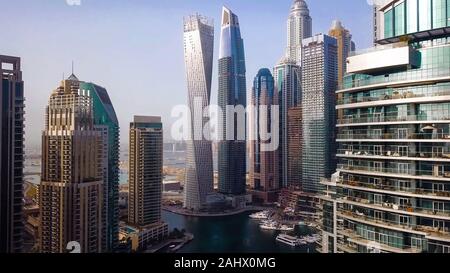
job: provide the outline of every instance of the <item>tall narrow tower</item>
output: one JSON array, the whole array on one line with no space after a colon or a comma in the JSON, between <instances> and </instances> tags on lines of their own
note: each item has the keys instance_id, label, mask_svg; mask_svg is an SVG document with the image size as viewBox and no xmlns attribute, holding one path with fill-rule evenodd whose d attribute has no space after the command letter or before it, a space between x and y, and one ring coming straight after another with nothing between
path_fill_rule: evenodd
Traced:
<instances>
[{"instance_id":1,"label":"tall narrow tower","mask_svg":"<svg viewBox=\"0 0 450 273\"><path fill-rule=\"evenodd\" d=\"M23 175L24 153L23 149L24 121L24 84L22 80L22 75L20 63L20 58L0 55L0 126L1 130L0 139L0 239L0 253L16 253L22 251L23 243L23 230L24 228L22 210L23 188Z\"/></svg>"},{"instance_id":2,"label":"tall narrow tower","mask_svg":"<svg viewBox=\"0 0 450 273\"><path fill-rule=\"evenodd\" d=\"M88 91L83 91L79 89L80 81L73 74L66 80L62 81L60 86L51 94L46 112L46 125L42 137L42 178L40 188L40 211L41 223L40 227L41 251L47 253L61 253L66 251L67 244L72 241L78 242L82 253L94 253L102 251L103 225L102 217L103 213L103 145L101 133L94 129L93 116L93 105L92 98Z\"/></svg>"},{"instance_id":3,"label":"tall narrow tower","mask_svg":"<svg viewBox=\"0 0 450 273\"><path fill-rule=\"evenodd\" d=\"M301 66L302 50L302 43L303 39L308 38L312 36L312 19L310 16L308 7L307 3L303 0L294 0L291 9L287 23L288 36L287 39L287 57L295 61L297 65Z\"/></svg>"},{"instance_id":4,"label":"tall narrow tower","mask_svg":"<svg viewBox=\"0 0 450 273\"><path fill-rule=\"evenodd\" d=\"M188 101L191 112L191 125L190 140L187 141L187 150L186 171L185 188L184 207L193 210L200 210L205 203L207 195L213 192L213 165L211 141L203 135L204 130L208 123L208 119L203 117L203 111L210 105L212 72L213 62L214 40L214 28L212 20L198 15L193 15L184 19L184 47L185 63L188 92Z\"/></svg>"},{"instance_id":5,"label":"tall narrow tower","mask_svg":"<svg viewBox=\"0 0 450 273\"><path fill-rule=\"evenodd\" d=\"M133 225L141 228L161 222L162 183L163 155L163 129L160 117L139 116L135 116L133 121L130 125L129 158L129 203L128 214L129 223Z\"/></svg>"},{"instance_id":6,"label":"tall narrow tower","mask_svg":"<svg viewBox=\"0 0 450 273\"><path fill-rule=\"evenodd\" d=\"M245 109L247 100L246 87L246 71L243 39L241 37L239 21L237 16L229 9L224 7L222 13L222 23L219 62L219 105L223 111L221 118L223 129L221 132L221 140L219 143L219 157L218 161L219 171L219 192L225 194L240 195L245 193L246 187L246 120L245 113L240 115L236 113L226 113L226 109L237 106Z\"/></svg>"}]
</instances>

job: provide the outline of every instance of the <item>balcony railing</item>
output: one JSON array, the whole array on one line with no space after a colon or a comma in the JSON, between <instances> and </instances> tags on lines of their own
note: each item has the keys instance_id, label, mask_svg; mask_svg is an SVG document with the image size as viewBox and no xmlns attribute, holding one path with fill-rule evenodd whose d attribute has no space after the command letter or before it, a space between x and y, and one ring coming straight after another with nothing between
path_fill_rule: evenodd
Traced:
<instances>
[{"instance_id":1,"label":"balcony railing","mask_svg":"<svg viewBox=\"0 0 450 273\"><path fill-rule=\"evenodd\" d=\"M450 140L450 134L444 133L403 133L405 134L397 133L393 133L375 134L372 132L367 132L369 133L359 134L348 133L342 134L338 134L337 137L338 140L352 140L356 139L371 140L406 140L404 141L413 140Z\"/></svg>"},{"instance_id":2,"label":"balcony railing","mask_svg":"<svg viewBox=\"0 0 450 273\"><path fill-rule=\"evenodd\" d=\"M434 121L449 121L450 124L450 116L444 115L433 115L429 116L425 115L416 115L400 116L368 115L366 116L362 115L358 117L349 116L342 118L338 119L338 125L349 124L372 123L377 123L400 122L414 122L419 121L428 122L432 123Z\"/></svg>"},{"instance_id":3,"label":"balcony railing","mask_svg":"<svg viewBox=\"0 0 450 273\"><path fill-rule=\"evenodd\" d=\"M363 87L371 85L382 84L393 84L396 82L410 81L414 81L430 79L443 77L450 76L450 68L447 69L443 68L436 68L432 69L412 69L405 72L395 73L388 76L383 75L377 76L368 76L364 79L356 79L349 81L347 78L344 84L339 86L340 90Z\"/></svg>"},{"instance_id":4,"label":"balcony railing","mask_svg":"<svg viewBox=\"0 0 450 273\"><path fill-rule=\"evenodd\" d=\"M408 151L404 152L400 152L396 150L389 150L385 151L373 152L373 149L369 150L358 150L338 149L337 155L344 156L355 156L378 157L386 157L391 158L406 157L410 158L431 159L450 159L450 152L444 151L446 152L410 152Z\"/></svg>"},{"instance_id":5,"label":"balcony railing","mask_svg":"<svg viewBox=\"0 0 450 273\"><path fill-rule=\"evenodd\" d=\"M405 224L399 222L393 221L386 219L377 219L373 217L360 213L356 213L352 211L344 210L339 210L337 214L340 217L361 220L366 222L373 223L380 225L404 230L408 231L408 230L412 231L423 232L436 237L445 239L450 241L450 232L441 228L436 228L428 226L420 225L413 225L409 223Z\"/></svg>"},{"instance_id":6,"label":"balcony railing","mask_svg":"<svg viewBox=\"0 0 450 273\"><path fill-rule=\"evenodd\" d=\"M357 187L369 189L374 189L379 190L405 193L419 195L423 195L431 197L445 197L450 198L450 191L438 191L427 189L420 188L402 187L394 185L387 184L385 183L381 184L365 183L353 180L341 179L338 184L351 186L353 187Z\"/></svg>"},{"instance_id":7,"label":"balcony railing","mask_svg":"<svg viewBox=\"0 0 450 273\"><path fill-rule=\"evenodd\" d=\"M412 169L406 168L407 169L391 168L382 167L360 166L351 166L343 164L338 164L338 169L342 170L355 171L363 171L384 174L406 175L417 176L424 176L440 178L450 178L450 171L432 171L416 169Z\"/></svg>"},{"instance_id":8,"label":"balcony railing","mask_svg":"<svg viewBox=\"0 0 450 273\"><path fill-rule=\"evenodd\" d=\"M450 210L446 210L444 209L440 210L436 210L422 207L414 206L410 204L408 205L403 205L397 204L390 202L377 203L372 200L351 196L345 196L338 199L344 202L349 201L358 203L366 205L369 205L381 208L390 209L400 212L416 213L425 214L431 216L441 216L450 218Z\"/></svg>"}]
</instances>

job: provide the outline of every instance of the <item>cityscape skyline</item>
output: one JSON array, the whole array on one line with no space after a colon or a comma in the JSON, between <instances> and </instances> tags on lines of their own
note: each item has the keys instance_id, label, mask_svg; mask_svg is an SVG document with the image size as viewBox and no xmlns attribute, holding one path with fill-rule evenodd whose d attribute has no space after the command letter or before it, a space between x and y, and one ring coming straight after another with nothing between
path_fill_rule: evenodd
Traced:
<instances>
[{"instance_id":1,"label":"cityscape skyline","mask_svg":"<svg viewBox=\"0 0 450 273\"><path fill-rule=\"evenodd\" d=\"M70 64L74 60L76 74L87 81L95 82L108 89L112 102L117 104L116 109L120 125L125 126L135 113L142 114L161 115L165 124L165 136L170 137L169 131L174 120L170 116L171 108L176 104L186 104L186 83L184 79L182 37L182 17L195 12L214 18L216 31L213 68L213 75L217 73L218 46L221 5L225 4L240 14L245 23L242 29L243 35L246 39L246 56L248 75L256 75L261 67L272 68L286 51L286 21L292 1L288 0L279 1L274 5L269 1L255 5L250 1L209 1L203 4L196 1L171 1L171 5L157 1L147 1L151 4L132 1L124 7L116 1L83 1L81 6L67 6L63 0L51 4L43 2L21 0L1 6L7 15L0 20L5 26L9 26L8 15L25 8L26 20L15 22L14 28L18 31L13 33L6 33L2 46L6 55L21 56L24 69L24 80L29 91L28 98L33 104L27 104L27 129L26 147L40 146L40 136L44 123L43 117L46 101L46 91L55 88L54 83L60 80L65 72L66 76L70 74ZM313 26L313 33L327 33L331 20L340 19L346 27L351 30L358 48L369 47L373 39L365 34L370 29L372 8L364 1L355 0L350 3L359 13L358 20L348 14L345 7L328 0L308 2L312 18L317 17ZM117 32L111 32L110 25L94 21L97 14L107 13L114 27L127 38L126 43L112 40ZM63 32L71 32L82 39L69 37L64 49L55 47L51 42ZM217 78L213 76L211 101L217 102ZM257 34L263 30L273 38L274 43L265 43ZM161 104L149 106L145 99L153 96L161 96ZM162 72L170 67L178 80L170 81ZM134 82L123 77L123 71L133 67ZM44 62L50 73L30 74L30 70L38 70ZM124 12L133 14L133 19L124 20L119 14L119 8ZM128 130L121 130L120 140L125 144L128 139ZM51 23L40 21L36 14L45 14L49 16ZM25 29L27 24L36 25L38 35ZM152 26L163 26L167 31L154 33ZM149 75L154 87L149 87L143 79ZM133 107L118 102L126 100L134 100ZM161 12L167 9L171 10L170 20ZM43 46L33 50L28 45L36 43ZM247 76L247 94L253 80ZM267 52L267 58L257 58L262 51ZM271 20L263 20L255 13L262 14ZM50 54L53 56L51 60L41 58ZM27 10L38 10L33 14L29 14ZM115 56L112 66L110 56ZM149 39L150 35L159 39ZM363 20L368 24L360 24ZM103 33L99 37L96 33Z\"/></svg>"}]
</instances>

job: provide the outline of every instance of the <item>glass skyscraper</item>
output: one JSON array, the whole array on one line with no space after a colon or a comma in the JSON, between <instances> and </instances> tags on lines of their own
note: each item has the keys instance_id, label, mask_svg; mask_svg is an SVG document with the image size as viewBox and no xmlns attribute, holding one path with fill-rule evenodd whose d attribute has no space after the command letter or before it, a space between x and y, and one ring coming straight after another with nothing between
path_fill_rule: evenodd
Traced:
<instances>
[{"instance_id":1,"label":"glass skyscraper","mask_svg":"<svg viewBox=\"0 0 450 273\"><path fill-rule=\"evenodd\" d=\"M335 124L336 120L335 101L335 93L337 86L338 68L337 47L337 43L336 39L330 36L320 34L303 40L302 65L302 99L303 111L302 118L303 124L302 128L303 132L302 158L303 162L302 167L302 190L306 192L315 193L320 190L320 180L325 177L329 178L334 171L336 166L335 153Z\"/></svg>"},{"instance_id":2,"label":"glass skyscraper","mask_svg":"<svg viewBox=\"0 0 450 273\"><path fill-rule=\"evenodd\" d=\"M23 236L24 230L22 202L24 196L23 191L24 145L24 83L22 79L22 75L20 58L0 55L0 126L1 130L0 139L0 244L0 253L18 253L23 251Z\"/></svg>"},{"instance_id":3,"label":"glass skyscraper","mask_svg":"<svg viewBox=\"0 0 450 273\"><path fill-rule=\"evenodd\" d=\"M275 91L274 83L274 79L269 69L265 68L260 70L254 80L252 92L251 103L254 109L251 115L250 124L250 132L251 136L250 141L250 162L249 171L250 183L252 187L253 200L270 203L277 201L277 192L280 187L279 179L278 148L274 145L279 144L273 139L280 137L272 135L272 139L262 139L260 133L262 131L269 134L273 134L272 128L272 118L275 113L271 111L273 106L278 106L278 95ZM262 110L261 107L266 107L266 111ZM273 125L278 126L278 123Z\"/></svg>"},{"instance_id":4,"label":"glass skyscraper","mask_svg":"<svg viewBox=\"0 0 450 273\"><path fill-rule=\"evenodd\" d=\"M103 199L104 205L103 209L104 211L102 219L104 223L103 242L104 251L112 251L118 246L119 234L119 154L120 150L119 137L119 123L112 103L106 89L93 83L87 83L81 82L79 89L89 91L93 101L94 127L100 132L104 138L103 144L104 155L103 153L104 160L103 173L104 189Z\"/></svg>"},{"instance_id":5,"label":"glass skyscraper","mask_svg":"<svg viewBox=\"0 0 450 273\"><path fill-rule=\"evenodd\" d=\"M184 208L195 210L200 210L206 202L207 195L213 192L213 169L212 148L210 139L206 139L203 134L204 130L207 125L209 120L203 117L203 112L210 104L213 61L214 41L214 28L212 20L198 15L194 15L185 18L184 23L184 52L187 84L188 88L188 101L191 112L191 127L190 138L187 142L186 175L184 191Z\"/></svg>"},{"instance_id":6,"label":"glass skyscraper","mask_svg":"<svg viewBox=\"0 0 450 273\"><path fill-rule=\"evenodd\" d=\"M324 192L323 239L319 251L327 252L450 253L450 1L440 0L407 0L403 1L388 1L385 6L379 7L377 16L384 24L384 32L378 35L376 47L353 55L348 58L347 73L343 85L336 93L342 95L336 107L345 114L337 120L338 166L336 176L327 186L335 193ZM332 224L333 228L324 228Z\"/></svg>"},{"instance_id":7,"label":"glass skyscraper","mask_svg":"<svg viewBox=\"0 0 450 273\"><path fill-rule=\"evenodd\" d=\"M302 43L303 39L308 38L312 36L312 19L310 16L308 6L305 0L294 0L293 4L292 4L287 24L288 34L287 43L288 41L287 52L287 57L295 61L297 65L301 66L302 48Z\"/></svg>"},{"instance_id":8,"label":"glass skyscraper","mask_svg":"<svg viewBox=\"0 0 450 273\"><path fill-rule=\"evenodd\" d=\"M246 72L244 48L244 43L240 31L240 27L238 17L229 9L224 7L222 13L219 62L219 86L218 103L224 114L220 117L222 126L220 134L218 157L219 192L223 194L240 195L245 194L246 188L246 120L245 113L240 116L236 113L228 115L226 109L230 107L240 106L245 108L247 103L246 80Z\"/></svg>"}]
</instances>

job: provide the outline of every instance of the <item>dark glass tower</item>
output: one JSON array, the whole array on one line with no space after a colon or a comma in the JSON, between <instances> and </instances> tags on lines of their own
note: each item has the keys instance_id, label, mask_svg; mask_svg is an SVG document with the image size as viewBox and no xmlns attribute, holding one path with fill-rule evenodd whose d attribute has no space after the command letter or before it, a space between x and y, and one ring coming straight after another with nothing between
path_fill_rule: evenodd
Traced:
<instances>
[{"instance_id":1,"label":"dark glass tower","mask_svg":"<svg viewBox=\"0 0 450 273\"><path fill-rule=\"evenodd\" d=\"M120 148L119 139L119 123L112 103L106 89L92 83L80 83L80 90L88 90L93 100L94 118L94 126L96 130L101 131L104 138L104 151L103 155L105 163L103 167L104 173L104 207L103 205L104 213L103 218L105 231L101 234L106 237L102 240L105 251L112 251L118 246L119 228L119 153Z\"/></svg>"},{"instance_id":2,"label":"dark glass tower","mask_svg":"<svg viewBox=\"0 0 450 273\"><path fill-rule=\"evenodd\" d=\"M20 58L0 55L0 74L1 78L0 91L0 126L1 130L0 139L0 228L0 253L16 253L22 251L23 243L23 231L24 227L23 222L22 204L23 194L23 171L24 153L23 149L24 119L24 94L21 68L20 67Z\"/></svg>"},{"instance_id":3,"label":"dark glass tower","mask_svg":"<svg viewBox=\"0 0 450 273\"><path fill-rule=\"evenodd\" d=\"M245 193L246 185L246 139L238 136L238 124L244 124L245 127L246 118L238 115L235 112L233 116L227 116L226 112L227 106L241 106L246 107L246 72L243 40L241 37L238 17L228 9L224 7L222 14L222 24L219 61L219 105L223 112L221 119L223 129L221 132L221 140L219 143L219 157L218 161L219 173L219 192L225 194L230 194L237 195ZM234 140L229 139L234 133ZM234 129L234 132L229 131Z\"/></svg>"}]
</instances>

